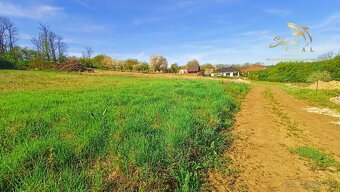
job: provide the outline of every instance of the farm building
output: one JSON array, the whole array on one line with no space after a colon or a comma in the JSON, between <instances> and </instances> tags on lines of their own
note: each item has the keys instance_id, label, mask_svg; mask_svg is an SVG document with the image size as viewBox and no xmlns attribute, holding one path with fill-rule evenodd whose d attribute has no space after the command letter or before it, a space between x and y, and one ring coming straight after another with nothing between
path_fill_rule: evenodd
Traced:
<instances>
[{"instance_id":1,"label":"farm building","mask_svg":"<svg viewBox=\"0 0 340 192\"><path fill-rule=\"evenodd\" d=\"M187 74L189 72L187 70L183 70L183 69L179 71L179 74Z\"/></svg>"},{"instance_id":2,"label":"farm building","mask_svg":"<svg viewBox=\"0 0 340 192\"><path fill-rule=\"evenodd\" d=\"M239 77L241 73L242 72L238 69L234 67L229 67L225 68L221 68L220 71L221 75L225 77Z\"/></svg>"},{"instance_id":3,"label":"farm building","mask_svg":"<svg viewBox=\"0 0 340 192\"><path fill-rule=\"evenodd\" d=\"M190 73L196 73L200 71L200 66L196 65L194 66L188 66L187 72Z\"/></svg>"}]
</instances>

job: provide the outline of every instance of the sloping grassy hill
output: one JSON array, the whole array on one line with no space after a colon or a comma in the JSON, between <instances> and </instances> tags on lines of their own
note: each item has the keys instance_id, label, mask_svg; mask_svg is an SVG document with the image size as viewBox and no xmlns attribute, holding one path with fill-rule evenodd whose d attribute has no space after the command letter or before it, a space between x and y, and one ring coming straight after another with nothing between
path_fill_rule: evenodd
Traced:
<instances>
[{"instance_id":1,"label":"sloping grassy hill","mask_svg":"<svg viewBox=\"0 0 340 192\"><path fill-rule=\"evenodd\" d=\"M0 191L89 191L116 190L120 191L153 190L172 190L195 191L199 190L204 174L219 158L220 152L227 146L229 139L219 131L229 128L232 123L233 115L238 109L237 97L241 97L248 91L248 86L243 84L223 84L219 81L159 79L113 76L98 76L45 72L0 71Z\"/></svg>"},{"instance_id":2,"label":"sloping grassy hill","mask_svg":"<svg viewBox=\"0 0 340 192\"><path fill-rule=\"evenodd\" d=\"M340 81L340 56L339 56L331 60L321 61L317 62L303 63L285 62L279 63L272 67L271 67L264 71L251 72L249 76L251 79L260 80L270 81L283 82L305 82L310 74L314 72L321 71L327 71L331 73L332 79Z\"/></svg>"}]
</instances>

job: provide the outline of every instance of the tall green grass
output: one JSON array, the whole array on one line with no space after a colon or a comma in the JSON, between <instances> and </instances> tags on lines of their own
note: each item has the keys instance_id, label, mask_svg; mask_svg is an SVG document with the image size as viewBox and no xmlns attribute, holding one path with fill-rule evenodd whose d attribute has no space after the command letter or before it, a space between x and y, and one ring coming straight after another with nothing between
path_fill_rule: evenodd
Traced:
<instances>
[{"instance_id":1,"label":"tall green grass","mask_svg":"<svg viewBox=\"0 0 340 192\"><path fill-rule=\"evenodd\" d=\"M239 109L237 100L247 93L248 86L243 84L225 84L215 81L196 80L152 79L112 76L97 76L48 72L32 72L0 71L0 191L86 191L90 190L97 191L153 191L157 190L182 191L199 191L206 172L217 160L230 141L221 131L229 128L233 121L233 114Z\"/></svg>"}]
</instances>

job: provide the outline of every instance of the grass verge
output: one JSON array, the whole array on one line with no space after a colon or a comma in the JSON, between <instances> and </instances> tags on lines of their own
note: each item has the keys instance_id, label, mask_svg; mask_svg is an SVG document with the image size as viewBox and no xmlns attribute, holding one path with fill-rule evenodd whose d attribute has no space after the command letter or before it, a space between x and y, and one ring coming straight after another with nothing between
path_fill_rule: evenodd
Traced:
<instances>
[{"instance_id":1,"label":"grass verge","mask_svg":"<svg viewBox=\"0 0 340 192\"><path fill-rule=\"evenodd\" d=\"M311 147L308 147L304 146L302 147L298 147L294 149L292 149L292 152L298 154L298 155L311 161L321 168L328 168L332 167L338 169L339 171L340 167L340 162L336 161L334 158L327 154Z\"/></svg>"}]
</instances>

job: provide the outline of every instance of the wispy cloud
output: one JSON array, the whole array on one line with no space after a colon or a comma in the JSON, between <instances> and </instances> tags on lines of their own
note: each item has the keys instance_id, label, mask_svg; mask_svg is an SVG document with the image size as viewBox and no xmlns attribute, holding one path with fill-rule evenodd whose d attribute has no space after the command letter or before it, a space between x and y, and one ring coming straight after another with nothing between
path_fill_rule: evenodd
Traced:
<instances>
[{"instance_id":1,"label":"wispy cloud","mask_svg":"<svg viewBox=\"0 0 340 192\"><path fill-rule=\"evenodd\" d=\"M292 10L284 9L279 9L271 8L269 9L265 9L264 12L271 15L282 17L286 17L293 14L293 11Z\"/></svg>"},{"instance_id":2,"label":"wispy cloud","mask_svg":"<svg viewBox=\"0 0 340 192\"><path fill-rule=\"evenodd\" d=\"M328 31L336 29L339 30L340 20L340 12L337 12L330 15L325 19L321 22L320 23L313 26L312 25L312 29L316 29L324 31L326 30Z\"/></svg>"},{"instance_id":3,"label":"wispy cloud","mask_svg":"<svg viewBox=\"0 0 340 192\"><path fill-rule=\"evenodd\" d=\"M72 24L68 23L67 26L68 26L67 31L74 32L91 33L98 32L102 32L106 30L107 29L106 26L98 24L92 23L88 23L84 22L82 23L76 24Z\"/></svg>"},{"instance_id":4,"label":"wispy cloud","mask_svg":"<svg viewBox=\"0 0 340 192\"><path fill-rule=\"evenodd\" d=\"M26 6L5 2L0 2L0 13L1 15L17 17L29 18L34 19L38 19L45 18L51 16L57 15L59 13L63 11L63 8L46 5Z\"/></svg>"},{"instance_id":5,"label":"wispy cloud","mask_svg":"<svg viewBox=\"0 0 340 192\"><path fill-rule=\"evenodd\" d=\"M134 26L135 25L138 25L149 24L158 22L162 20L162 18L158 17L151 17L149 18L134 18L132 22Z\"/></svg>"},{"instance_id":6,"label":"wispy cloud","mask_svg":"<svg viewBox=\"0 0 340 192\"><path fill-rule=\"evenodd\" d=\"M91 6L88 4L80 0L75 0L73 1L77 3L85 8L89 9L96 12L98 11L92 6Z\"/></svg>"},{"instance_id":7,"label":"wispy cloud","mask_svg":"<svg viewBox=\"0 0 340 192\"><path fill-rule=\"evenodd\" d=\"M257 36L261 36L266 35L270 33L268 30L261 30L257 31L248 31L237 34L240 36L252 36L256 37Z\"/></svg>"}]
</instances>

